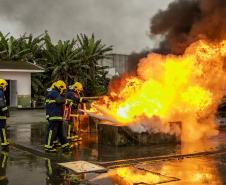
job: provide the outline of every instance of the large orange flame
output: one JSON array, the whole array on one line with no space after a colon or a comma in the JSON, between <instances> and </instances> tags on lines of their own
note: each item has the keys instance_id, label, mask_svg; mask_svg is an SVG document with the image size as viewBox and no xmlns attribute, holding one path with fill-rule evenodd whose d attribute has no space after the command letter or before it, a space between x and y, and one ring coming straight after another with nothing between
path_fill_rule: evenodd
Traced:
<instances>
[{"instance_id":1,"label":"large orange flame","mask_svg":"<svg viewBox=\"0 0 226 185\"><path fill-rule=\"evenodd\" d=\"M217 134L215 119L215 114L219 103L225 92L225 81L226 77L224 69L224 59L226 55L226 40L219 43L211 43L205 40L201 40L194 43L187 48L184 54L180 56L170 55L165 56L153 53L142 59L138 65L137 76L133 76L125 77L120 83L121 85L113 89L109 92L109 96L105 97L100 101L93 104L102 106L119 123L130 126L135 131L139 132L144 131L172 133L180 134L183 141L190 141L199 139L205 136L211 136ZM175 121L182 121L182 127L172 129L168 123Z\"/></svg>"}]
</instances>

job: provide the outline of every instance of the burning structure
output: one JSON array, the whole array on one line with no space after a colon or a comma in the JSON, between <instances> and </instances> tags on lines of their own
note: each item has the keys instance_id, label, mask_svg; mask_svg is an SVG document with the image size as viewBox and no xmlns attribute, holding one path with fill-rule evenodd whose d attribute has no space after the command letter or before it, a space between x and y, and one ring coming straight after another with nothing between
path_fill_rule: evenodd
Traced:
<instances>
[{"instance_id":1,"label":"burning structure","mask_svg":"<svg viewBox=\"0 0 226 185\"><path fill-rule=\"evenodd\" d=\"M160 11L153 19L151 30L153 34L165 34L165 39L160 46L170 46L171 52L176 54L163 55L155 53L151 53L139 61L136 75L130 76L124 76L117 80L111 82L109 89L109 94L93 104L93 106L99 114L109 121L129 128L135 133L161 133L179 137L183 141L193 141L218 134L217 125L215 122L215 115L218 105L225 93L225 85L226 75L225 70L226 42L225 25L222 21L222 15L226 15L225 5L224 7L225 2L219 0L215 1L208 0L192 1L180 0L170 4L166 11ZM218 27L218 31L206 22L208 15ZM181 121L181 125L176 124L172 127L170 123ZM164 26L164 19L173 22ZM176 16L180 19L176 22L171 18ZM183 14L183 17L178 16L177 12ZM182 21L183 18L188 19L186 23ZM192 11L183 11L183 8L188 9ZM185 25L187 29L182 29ZM184 6L187 2L188 6ZM214 16L211 14L215 12ZM182 8L182 10L177 9Z\"/></svg>"}]
</instances>

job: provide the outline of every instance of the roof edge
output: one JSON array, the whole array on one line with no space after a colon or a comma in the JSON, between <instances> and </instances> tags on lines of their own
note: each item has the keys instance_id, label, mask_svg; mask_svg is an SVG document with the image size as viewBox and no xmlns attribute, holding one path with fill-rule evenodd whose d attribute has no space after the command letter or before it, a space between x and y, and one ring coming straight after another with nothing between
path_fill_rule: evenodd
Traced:
<instances>
[{"instance_id":1,"label":"roof edge","mask_svg":"<svg viewBox=\"0 0 226 185\"><path fill-rule=\"evenodd\" d=\"M41 70L44 70L44 68L36 64L26 61L28 63L35 66Z\"/></svg>"},{"instance_id":2,"label":"roof edge","mask_svg":"<svg viewBox=\"0 0 226 185\"><path fill-rule=\"evenodd\" d=\"M44 72L44 69L36 70L21 69L0 69L0 72L25 72L36 73L40 73Z\"/></svg>"}]
</instances>

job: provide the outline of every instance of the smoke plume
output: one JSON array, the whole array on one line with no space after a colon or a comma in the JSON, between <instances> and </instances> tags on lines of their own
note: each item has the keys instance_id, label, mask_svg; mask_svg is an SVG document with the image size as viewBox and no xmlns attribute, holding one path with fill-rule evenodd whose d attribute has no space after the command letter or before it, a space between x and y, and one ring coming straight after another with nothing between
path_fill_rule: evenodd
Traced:
<instances>
[{"instance_id":1,"label":"smoke plume","mask_svg":"<svg viewBox=\"0 0 226 185\"><path fill-rule=\"evenodd\" d=\"M152 47L152 44L148 38L148 34L146 35L149 29L148 22L151 16L161 7L166 7L171 0L157 1L153 4L153 2L149 0L113 0L63 0L0 0L0 31L18 36L25 32L35 34L39 34L47 30L54 39L54 40L63 39L71 39L79 33L91 34L94 33L97 38L101 38L107 45L114 45L114 52L126 54L132 51L138 51L144 47Z\"/></svg>"},{"instance_id":2,"label":"smoke plume","mask_svg":"<svg viewBox=\"0 0 226 185\"><path fill-rule=\"evenodd\" d=\"M170 3L167 9L159 11L151 20L151 24L150 28L151 32L151 36L161 35L164 36L164 40L159 45L161 51L176 54L182 54L189 45L194 42L201 39L207 39L211 41L218 41L226 38L226 23L224 19L226 15L226 1L222 0L177 0L171 3Z\"/></svg>"}]
</instances>

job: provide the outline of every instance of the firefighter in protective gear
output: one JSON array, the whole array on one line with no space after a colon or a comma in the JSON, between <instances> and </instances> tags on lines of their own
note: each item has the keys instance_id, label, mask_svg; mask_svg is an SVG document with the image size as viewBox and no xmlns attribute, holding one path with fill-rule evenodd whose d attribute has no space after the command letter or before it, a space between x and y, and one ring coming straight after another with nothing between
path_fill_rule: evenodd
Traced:
<instances>
[{"instance_id":1,"label":"firefighter in protective gear","mask_svg":"<svg viewBox=\"0 0 226 185\"><path fill-rule=\"evenodd\" d=\"M52 91L53 90L56 83L55 81L54 83L52 83L51 87L47 89L46 100L45 104L46 106L46 119L48 120L49 116L48 109L49 111L48 105L49 107L49 99L47 98L48 92ZM61 146L61 145L58 140L58 139L57 137L55 141L53 141L53 143L54 147L58 147Z\"/></svg>"},{"instance_id":2,"label":"firefighter in protective gear","mask_svg":"<svg viewBox=\"0 0 226 185\"><path fill-rule=\"evenodd\" d=\"M47 89L46 98L45 104L46 110L46 119L48 120L49 116L49 112L48 114L49 107L48 109L50 101L47 97L48 93L52 91L53 90L56 83L55 81L54 83L52 83L51 87Z\"/></svg>"},{"instance_id":3,"label":"firefighter in protective gear","mask_svg":"<svg viewBox=\"0 0 226 185\"><path fill-rule=\"evenodd\" d=\"M8 147L9 143L7 140L6 131L6 119L8 111L8 107L6 105L6 101L4 93L6 90L6 88L8 84L5 79L0 79L0 127L1 145L3 147Z\"/></svg>"},{"instance_id":4,"label":"firefighter in protective gear","mask_svg":"<svg viewBox=\"0 0 226 185\"><path fill-rule=\"evenodd\" d=\"M71 109L64 115L64 116L68 122L67 137L67 139L72 140L78 140L80 139L77 132L74 136L72 136L72 132L73 133L72 131L74 126L74 119L78 119L77 122L77 124L79 124L79 118L78 113L79 105L82 103L86 103L86 100L82 99L80 95L83 90L83 86L80 82L76 82L71 86L70 86L68 91L66 94L66 103L65 110ZM75 117L71 115L76 115L76 117ZM79 126L79 125L76 126L80 127ZM79 132L78 130L76 131Z\"/></svg>"},{"instance_id":5,"label":"firefighter in protective gear","mask_svg":"<svg viewBox=\"0 0 226 185\"><path fill-rule=\"evenodd\" d=\"M59 139L62 148L65 152L69 151L69 144L66 137L64 133L63 124L63 109L65 101L65 98L63 94L66 89L66 85L63 81L59 80L59 81L53 83L51 87L51 90L48 91L46 101L46 113L48 116L48 129L46 139L45 150L48 152L56 152L56 149L54 148L53 141L56 141L56 139Z\"/></svg>"}]
</instances>

